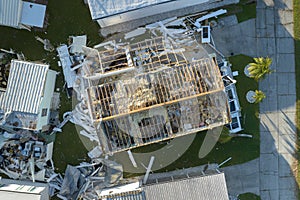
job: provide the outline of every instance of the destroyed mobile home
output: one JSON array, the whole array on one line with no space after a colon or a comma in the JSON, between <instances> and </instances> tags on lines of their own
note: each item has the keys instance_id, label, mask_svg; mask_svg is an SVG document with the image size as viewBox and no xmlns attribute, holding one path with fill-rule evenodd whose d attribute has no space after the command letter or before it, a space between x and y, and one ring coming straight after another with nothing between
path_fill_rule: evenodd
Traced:
<instances>
[{"instance_id":1,"label":"destroyed mobile home","mask_svg":"<svg viewBox=\"0 0 300 200\"><path fill-rule=\"evenodd\" d=\"M57 110L59 102L59 95L54 91L56 76L56 72L49 69L49 65L32 62L23 61L22 57L16 56L13 51L1 50L1 66L3 67L1 73L0 104L0 117L1 121L0 128L0 172L14 179L30 179L34 181L44 181L54 173L54 168L52 159L53 147L53 141L48 140L39 134L42 132L49 133L50 127L56 125L55 120L57 116ZM21 60L10 59L17 57Z\"/></svg>"},{"instance_id":2,"label":"destroyed mobile home","mask_svg":"<svg viewBox=\"0 0 300 200\"><path fill-rule=\"evenodd\" d=\"M55 80L56 80L56 72L49 69L49 65L41 64L18 60L12 60L10 65L9 74L6 87L0 89L0 114L1 126L3 130L12 129L22 129L26 130L39 131L48 129L48 126L50 118L50 113L53 108Z\"/></svg>"},{"instance_id":3,"label":"destroyed mobile home","mask_svg":"<svg viewBox=\"0 0 300 200\"><path fill-rule=\"evenodd\" d=\"M124 40L120 38L118 43L114 40L97 45L93 48L86 47L86 36L71 36L72 43L68 45L62 45L56 49L60 59L59 64L63 70L67 88L74 91L79 102L75 107L70 118L72 122L84 128L79 134L87 137L92 141L98 142L104 153L112 153L127 150L133 148L216 127L226 125L232 134L242 130L240 118L241 111L237 95L231 66L220 52L215 48L208 19L226 13L226 11L222 9L199 17L195 16L180 18L175 17L146 26L125 34Z\"/></svg>"},{"instance_id":4,"label":"destroyed mobile home","mask_svg":"<svg viewBox=\"0 0 300 200\"><path fill-rule=\"evenodd\" d=\"M11 178L16 179L28 179L41 181L45 181L46 175L48 173L52 173L54 169L53 166L52 156L53 148L53 142L48 144L42 141L31 139L32 136L29 132L25 133L23 131L21 138L17 139L10 140L4 143L0 150L0 168L1 166L0 172L5 174Z\"/></svg>"},{"instance_id":5,"label":"destroyed mobile home","mask_svg":"<svg viewBox=\"0 0 300 200\"><path fill-rule=\"evenodd\" d=\"M179 47L171 39L160 37L133 44L120 46L116 48L107 50L100 50L84 47L86 57L80 71L81 75L77 81L80 85L74 88L83 100L79 105L87 111L89 119L84 120L92 122L94 129L92 135L96 133L99 138L103 153L113 153L164 140L224 125L230 122L229 108L220 71L214 59L208 57L196 60L190 61L184 55L187 50Z\"/></svg>"},{"instance_id":6,"label":"destroyed mobile home","mask_svg":"<svg viewBox=\"0 0 300 200\"><path fill-rule=\"evenodd\" d=\"M86 47L87 37L82 36L71 37L73 42L70 46L64 45L57 48L60 60L57 64L62 67L68 91L74 90L78 101L73 111L64 114L64 121L53 129L51 134L61 130L62 126L69 121L82 126L81 134L99 143L99 147L94 148L89 154L92 163L83 162L78 166L68 166L63 179L61 175L54 172L54 166L52 160L53 143L49 143L37 133L49 128L49 123L55 79L55 73L48 69L48 65L40 65L23 61L12 61L10 78L18 81L13 82L8 79L7 88L1 92L0 100L2 122L0 128L6 131L2 136L10 139L1 143L0 160L1 172L15 179L29 179L49 182L49 196L57 195L60 199L101 199L111 198L111 187L133 181L133 179L122 180L122 166L107 159L100 159L100 156L126 150L225 125L229 127L232 134L241 130L240 121L240 108L236 94L235 81L229 64L214 46L209 23L202 24L202 20L206 20L210 17L225 13L226 11L220 10L198 19L188 17L179 19L175 18L152 24L124 35L130 42L123 43L112 41L98 45L93 48ZM154 160L152 156L143 183L146 184ZM140 32L150 34L150 39L146 39L143 35L141 40L133 41ZM9 97L16 96L15 102ZM220 178L225 183L224 175ZM227 195L227 191L223 190L223 194ZM139 186L138 191L143 191Z\"/></svg>"}]
</instances>

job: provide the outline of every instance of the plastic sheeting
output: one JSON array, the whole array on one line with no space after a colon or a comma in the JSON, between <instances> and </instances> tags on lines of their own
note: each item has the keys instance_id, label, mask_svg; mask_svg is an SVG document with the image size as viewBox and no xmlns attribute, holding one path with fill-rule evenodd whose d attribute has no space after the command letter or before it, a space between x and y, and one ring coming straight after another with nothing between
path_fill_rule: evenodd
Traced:
<instances>
[{"instance_id":1,"label":"plastic sheeting","mask_svg":"<svg viewBox=\"0 0 300 200\"><path fill-rule=\"evenodd\" d=\"M84 183L85 181L84 177L80 175L82 174L81 173L77 168L70 165L68 165L66 170L65 175L61 189L59 194L67 198L68 199L77 199L80 189Z\"/></svg>"}]
</instances>

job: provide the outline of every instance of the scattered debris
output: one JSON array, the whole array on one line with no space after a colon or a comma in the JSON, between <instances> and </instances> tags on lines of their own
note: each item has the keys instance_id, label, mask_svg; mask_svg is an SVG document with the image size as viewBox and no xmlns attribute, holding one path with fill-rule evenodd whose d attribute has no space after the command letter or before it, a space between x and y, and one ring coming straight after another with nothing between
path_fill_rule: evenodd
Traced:
<instances>
[{"instance_id":1,"label":"scattered debris","mask_svg":"<svg viewBox=\"0 0 300 200\"><path fill-rule=\"evenodd\" d=\"M45 176L46 170L53 170L50 160L52 159L53 143L46 144L44 141L38 140L37 136L29 132L22 131L15 135L13 139L6 142L4 144L0 150L1 159L0 166L0 172L5 174L11 178L16 179L29 179L34 180L45 181L46 177Z\"/></svg>"},{"instance_id":2,"label":"scattered debris","mask_svg":"<svg viewBox=\"0 0 300 200\"><path fill-rule=\"evenodd\" d=\"M41 42L44 46L44 48L46 51L50 51L50 52L54 51L54 47L53 46L48 39L43 39L37 36L35 37L37 41Z\"/></svg>"},{"instance_id":3,"label":"scattered debris","mask_svg":"<svg viewBox=\"0 0 300 200\"><path fill-rule=\"evenodd\" d=\"M72 166L68 165L65 174L63 181L60 187L58 187L59 193L58 197L62 199L98 199L98 194L103 188L115 186L121 182L123 178L123 171L122 166L112 161L106 159L94 158L91 163L82 163L78 166Z\"/></svg>"},{"instance_id":4,"label":"scattered debris","mask_svg":"<svg viewBox=\"0 0 300 200\"><path fill-rule=\"evenodd\" d=\"M0 193L1 199L6 200L13 199L18 200L22 199L23 200L27 199L34 200L32 199L45 200L49 200L49 187L47 183L34 182L22 180L16 180L1 178L0 176Z\"/></svg>"},{"instance_id":5,"label":"scattered debris","mask_svg":"<svg viewBox=\"0 0 300 200\"><path fill-rule=\"evenodd\" d=\"M196 20L194 24L197 28L201 28L201 24L199 24L203 21L207 20L207 19L215 17L216 18L220 15L226 14L227 12L227 10L223 9L219 9L221 10L218 10L214 12L212 12L197 19Z\"/></svg>"},{"instance_id":6,"label":"scattered debris","mask_svg":"<svg viewBox=\"0 0 300 200\"><path fill-rule=\"evenodd\" d=\"M129 45L119 44L111 49L101 51L96 49L84 48L86 57L78 77L76 91L82 100L80 108L86 108L82 113L86 113L92 111L89 115L85 114L79 115L83 118L93 118L84 120L89 123L96 124L98 130L92 127L81 134L91 133L90 139L94 141L94 136L99 130L104 133L98 134L104 137L101 141L108 141L108 143L101 142L103 151L112 152L123 150L146 144L155 140L159 141L168 139L170 135L180 135L186 132L192 132L198 130L202 130L219 123L227 123L226 116L226 105L214 100L222 94L214 91L218 91L223 86L216 76L219 69L209 59L205 59L191 62L186 59L184 54L187 50L172 39L160 37ZM167 102L178 103L178 105L171 105L165 107L166 112L155 115L155 109L150 110L153 114L146 117L140 110L147 110L153 107L162 106L162 104L170 104ZM207 113L201 114L198 110L188 108L197 105L197 100L191 103L191 100L181 101L181 98L189 98L193 96L196 97L201 105L207 108ZM189 118L185 118L186 115L197 115L201 116L190 119L200 119L200 121L189 121ZM194 70L194 76L185 81L189 73L188 68ZM220 110L217 114L216 109L208 109L215 106L225 109L224 111ZM169 33L174 39L178 38L180 30L175 33L177 34ZM116 81L108 81L104 85L105 80L113 78ZM206 97L199 94L205 94L208 92L211 94ZM128 118L132 112L133 122ZM201 85L197 86L195 84L199 79ZM164 27L163 32L166 28L160 22L160 27ZM202 88L198 90L192 89L195 87ZM87 97L84 93L83 90L87 90ZM205 62L207 67L201 67ZM82 120L78 124L82 126ZM174 116L172 113L178 113ZM132 76L135 72L137 75ZM91 110L87 109L89 106ZM116 116L118 120L114 119Z\"/></svg>"},{"instance_id":7,"label":"scattered debris","mask_svg":"<svg viewBox=\"0 0 300 200\"><path fill-rule=\"evenodd\" d=\"M0 127L3 131L1 135L0 154L0 172L4 173L14 179L30 179L34 181L46 181L49 185L50 196L56 195L62 199L88 199L109 198L124 192L128 192L128 188L139 196L146 187L142 188L139 182L131 183L126 186L126 191L121 188L113 189L116 185L127 183L123 178L123 169L121 165L101 156L116 152L128 150L128 154L133 166L137 167L136 163L130 149L149 144L227 124L232 134L242 130L240 121L241 113L232 72L229 64L215 47L210 33L212 25L206 20L228 12L222 9L199 17L170 18L147 26L125 34L124 40L132 40L141 37L144 41L132 43L111 41L98 45L93 48L87 47L87 35L69 37L72 41L71 46L61 45L57 50L60 60L58 64L62 66L68 92L74 91L79 102L72 112L65 113L61 123L53 116L51 123L53 127L51 134L62 131L62 127L69 121L85 128L79 132L93 141L97 141L99 145L88 153L91 163L84 162L77 166L68 165L64 177L54 172L54 165L52 160L53 142L48 143L38 134L40 130L34 132L33 124L23 119L37 120L28 115L24 116L7 109L1 112L2 121ZM142 181L144 185L148 183L151 169L155 159L152 155ZM27 130L20 130L19 124L4 125L12 116L24 125L28 125ZM35 38L44 44L44 49L48 51L55 50L48 39ZM212 169L212 165L208 165L203 168L202 175L207 175ZM150 33L154 38L144 40L143 35ZM58 100L50 106L57 109L59 104ZM236 134L236 136L251 137L244 134ZM230 160L230 158L219 165L219 166ZM220 173L217 168L213 170ZM220 176L219 180L225 178Z\"/></svg>"}]
</instances>

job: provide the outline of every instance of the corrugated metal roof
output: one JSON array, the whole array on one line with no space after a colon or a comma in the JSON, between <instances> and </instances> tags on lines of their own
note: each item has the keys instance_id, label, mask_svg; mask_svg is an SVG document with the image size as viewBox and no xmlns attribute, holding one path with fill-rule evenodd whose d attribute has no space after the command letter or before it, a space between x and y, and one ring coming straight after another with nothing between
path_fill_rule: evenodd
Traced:
<instances>
[{"instance_id":1,"label":"corrugated metal roof","mask_svg":"<svg viewBox=\"0 0 300 200\"><path fill-rule=\"evenodd\" d=\"M90 10L92 17L92 19L97 19L102 18L113 15L126 12L128 11L137 9L153 5L167 2L171 1L175 1L173 0L110 0L112 1L104 0L88 0L88 2Z\"/></svg>"},{"instance_id":2,"label":"corrugated metal roof","mask_svg":"<svg viewBox=\"0 0 300 200\"><path fill-rule=\"evenodd\" d=\"M224 173L220 173L222 174L218 174L200 177L180 180L179 181L175 181L157 184L145 186L144 188L145 194L147 200L156 200L160 199L167 200L188 200L186 199L193 200L229 200Z\"/></svg>"},{"instance_id":3,"label":"corrugated metal roof","mask_svg":"<svg viewBox=\"0 0 300 200\"><path fill-rule=\"evenodd\" d=\"M25 112L29 113L38 114L40 102L43 95L44 86L47 73L49 67L48 65L38 64L22 61L12 60L11 65L6 92L5 91L4 97L0 103L0 108L6 111L14 111Z\"/></svg>"},{"instance_id":4,"label":"corrugated metal roof","mask_svg":"<svg viewBox=\"0 0 300 200\"><path fill-rule=\"evenodd\" d=\"M22 0L0 0L0 25L15 27L18 27L20 22L22 7Z\"/></svg>"},{"instance_id":5,"label":"corrugated metal roof","mask_svg":"<svg viewBox=\"0 0 300 200\"><path fill-rule=\"evenodd\" d=\"M146 200L144 192L139 192L135 194L122 195L113 197L108 197L105 199L110 200Z\"/></svg>"}]
</instances>

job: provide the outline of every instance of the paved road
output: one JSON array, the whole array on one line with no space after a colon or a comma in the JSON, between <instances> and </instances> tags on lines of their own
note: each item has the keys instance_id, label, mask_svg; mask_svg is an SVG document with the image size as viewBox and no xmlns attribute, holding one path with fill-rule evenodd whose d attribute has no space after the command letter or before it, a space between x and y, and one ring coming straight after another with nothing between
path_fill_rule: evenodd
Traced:
<instances>
[{"instance_id":1,"label":"paved road","mask_svg":"<svg viewBox=\"0 0 300 200\"><path fill-rule=\"evenodd\" d=\"M243 164L231 166L223 168L221 169L225 172L225 176L228 190L229 194L233 196L237 196L239 194L248 193L248 192L260 195L259 180L259 158L256 159L251 161Z\"/></svg>"},{"instance_id":2,"label":"paved road","mask_svg":"<svg viewBox=\"0 0 300 200\"><path fill-rule=\"evenodd\" d=\"M225 55L242 53L251 56L270 56L273 60L271 68L275 71L259 83L260 90L264 91L267 97L260 105L260 139L261 143L260 148L260 158L241 165L232 166L224 168L229 193L233 195L250 192L260 195L262 200L297 200L297 190L298 186L295 180L296 154L295 156L297 139L295 122L296 116L296 94L295 71L294 46L293 33L293 6L291 0L257 0L257 18L240 24L230 24L230 27L226 27L214 29L213 34L217 48L222 51ZM228 47L228 43L233 44Z\"/></svg>"},{"instance_id":3,"label":"paved road","mask_svg":"<svg viewBox=\"0 0 300 200\"><path fill-rule=\"evenodd\" d=\"M245 181L242 176L236 175L234 169L239 172L240 167L236 166L229 167L225 173L228 180L227 184L230 192L234 194L239 193L257 191L258 188L262 200L296 200L297 196L296 189L298 186L295 180L294 171L296 163L296 127L295 123L296 115L296 93L295 70L294 45L293 34L293 9L291 0L257 0L256 36L256 42L257 56L270 56L273 60L271 68L275 71L259 83L260 90L265 92L267 97L260 105L260 143L260 158L257 166L245 164L249 171L256 171L256 167L259 167L259 181L256 187L251 186L252 181L257 183L257 179L253 178ZM244 43L245 47L249 46L249 40L254 41L251 33L251 37L247 37L248 41ZM253 51L246 51L245 54L252 56ZM242 187L243 184L250 185L250 188ZM236 26L237 31L242 28L243 24L238 28ZM234 36L227 35L227 40ZM250 25L252 24L246 21L246 24ZM253 174L253 176L257 176L258 174Z\"/></svg>"},{"instance_id":4,"label":"paved road","mask_svg":"<svg viewBox=\"0 0 300 200\"><path fill-rule=\"evenodd\" d=\"M242 53L251 56L270 56L273 60L271 68L275 71L259 83L260 90L265 91L267 98L260 105L260 138L261 142L260 149L261 154L257 166L252 164L244 164L249 169L241 172L247 174L248 171L257 171L256 166L259 170L259 176L257 173L252 175L259 177L259 183L256 188L250 183L257 181L252 179L244 180L241 176L234 174L236 169L239 175L241 167L237 166L229 167L225 172L229 191L233 194L260 190L258 192L263 200L296 200L296 188L298 187L294 177L296 161L296 142L297 138L295 121L296 117L296 94L295 71L294 46L293 33L293 6L291 0L257 0L257 17L255 21L251 20L229 27L214 30L215 41L218 49L222 49L225 55ZM250 184L249 188L241 186ZM228 43L233 44L228 47ZM244 43L241 39L245 39Z\"/></svg>"},{"instance_id":5,"label":"paved road","mask_svg":"<svg viewBox=\"0 0 300 200\"><path fill-rule=\"evenodd\" d=\"M216 47L224 56L229 57L233 54L236 55L240 54L244 54L253 57L257 56L256 43L256 31L255 29L256 19L251 19L238 24L237 19L235 25L232 20L225 20L232 17L230 16L228 17L220 18L219 21L225 18L224 26L219 27L215 28L212 32L213 38L215 42Z\"/></svg>"},{"instance_id":6,"label":"paved road","mask_svg":"<svg viewBox=\"0 0 300 200\"><path fill-rule=\"evenodd\" d=\"M296 117L296 94L295 71L294 45L293 34L293 6L291 0L258 0L257 9L256 29L257 41L257 56L270 56L273 60L272 69L276 71L268 76L265 80L261 81L259 85L260 89L265 92L267 97L260 105L260 114L261 124L260 129L261 133L260 160L260 194L262 199L267 200L297 200L296 191L297 186L294 176L296 160L296 141L297 139L295 121Z\"/></svg>"}]
</instances>

